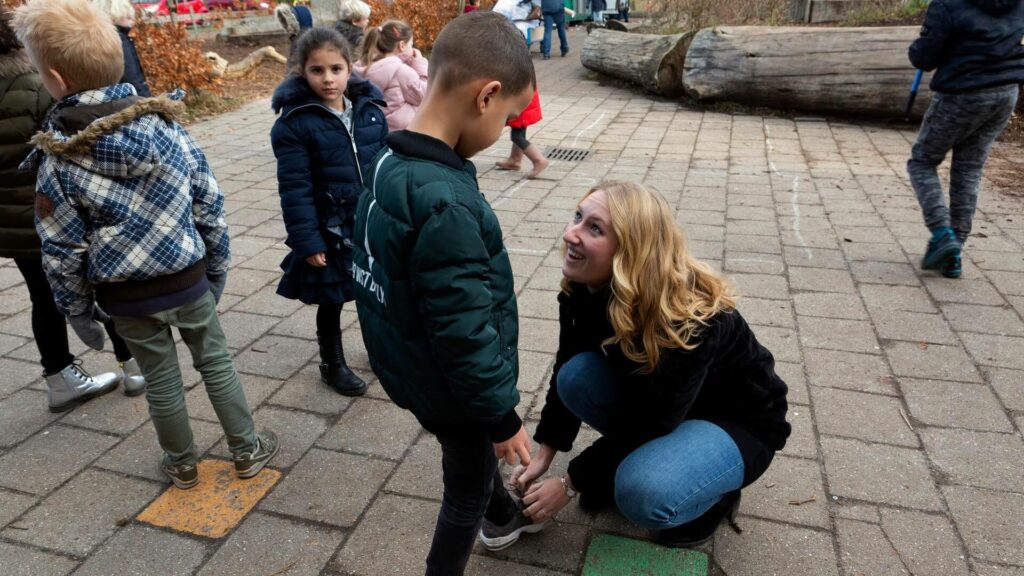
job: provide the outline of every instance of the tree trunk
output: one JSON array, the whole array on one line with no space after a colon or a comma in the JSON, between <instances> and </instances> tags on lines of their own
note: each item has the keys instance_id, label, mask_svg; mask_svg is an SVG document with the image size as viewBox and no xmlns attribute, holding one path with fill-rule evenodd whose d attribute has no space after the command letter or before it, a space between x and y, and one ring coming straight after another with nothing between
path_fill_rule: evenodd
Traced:
<instances>
[{"instance_id":1,"label":"tree trunk","mask_svg":"<svg viewBox=\"0 0 1024 576\"><path fill-rule=\"evenodd\" d=\"M682 78L684 59L688 43L693 34L660 35L619 32L599 28L594 30L587 38L581 53L581 62L586 68L638 84L654 94L676 97L683 93Z\"/></svg>"},{"instance_id":2,"label":"tree trunk","mask_svg":"<svg viewBox=\"0 0 1024 576\"><path fill-rule=\"evenodd\" d=\"M907 48L918 35L919 27L834 28L802 27L750 27L709 28L699 31L690 43L685 63L683 82L687 93L702 100L722 100L787 109L902 118L915 71L907 56ZM927 85L931 75L926 73L910 116L921 117L927 108L931 95Z\"/></svg>"},{"instance_id":3,"label":"tree trunk","mask_svg":"<svg viewBox=\"0 0 1024 576\"><path fill-rule=\"evenodd\" d=\"M287 58L279 53L271 46L266 46L252 52L241 61L231 64L214 52L208 52L204 55L211 61L212 68L211 73L214 77L235 78L247 75L254 70L267 58L283 64L287 63Z\"/></svg>"},{"instance_id":4,"label":"tree trunk","mask_svg":"<svg viewBox=\"0 0 1024 576\"><path fill-rule=\"evenodd\" d=\"M606 20L605 27L610 30L624 32L645 32L645 24L638 22L624 22L618 19L611 18Z\"/></svg>"}]
</instances>

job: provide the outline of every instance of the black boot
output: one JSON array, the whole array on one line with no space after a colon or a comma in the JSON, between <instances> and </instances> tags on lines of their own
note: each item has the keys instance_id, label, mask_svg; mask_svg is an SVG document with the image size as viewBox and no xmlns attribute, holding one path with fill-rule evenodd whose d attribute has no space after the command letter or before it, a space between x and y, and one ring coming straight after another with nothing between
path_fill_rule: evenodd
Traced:
<instances>
[{"instance_id":1,"label":"black boot","mask_svg":"<svg viewBox=\"0 0 1024 576\"><path fill-rule=\"evenodd\" d=\"M319 366L322 379L325 383L339 393L346 396L362 396L366 391L368 385L348 367L344 357L342 342L340 334L329 336L322 336L318 335L318 341L320 350L321 362Z\"/></svg>"},{"instance_id":2,"label":"black boot","mask_svg":"<svg viewBox=\"0 0 1024 576\"><path fill-rule=\"evenodd\" d=\"M734 531L741 533L742 531L736 523L735 518L740 504L741 492L737 490L723 495L720 501L711 506L704 514L682 525L668 529L659 532L659 541L664 545L672 547L690 547L697 546L711 539L723 519L727 520Z\"/></svg>"}]
</instances>

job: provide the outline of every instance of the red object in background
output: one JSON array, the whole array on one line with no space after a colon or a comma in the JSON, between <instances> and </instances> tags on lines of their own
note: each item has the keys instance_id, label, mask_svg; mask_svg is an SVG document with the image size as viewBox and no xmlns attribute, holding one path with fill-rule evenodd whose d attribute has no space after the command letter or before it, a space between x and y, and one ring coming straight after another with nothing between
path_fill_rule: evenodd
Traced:
<instances>
[{"instance_id":1,"label":"red object in background","mask_svg":"<svg viewBox=\"0 0 1024 576\"><path fill-rule=\"evenodd\" d=\"M466 13L476 11L479 7L476 5L465 4L463 12Z\"/></svg>"},{"instance_id":2,"label":"red object in background","mask_svg":"<svg viewBox=\"0 0 1024 576\"><path fill-rule=\"evenodd\" d=\"M213 9L252 10L265 10L270 8L271 4L268 0L205 0L207 7Z\"/></svg>"},{"instance_id":3,"label":"red object in background","mask_svg":"<svg viewBox=\"0 0 1024 576\"><path fill-rule=\"evenodd\" d=\"M530 103L523 111L520 115L507 122L508 126L514 128L525 128L536 123L542 119L542 112L539 99L539 91L535 90Z\"/></svg>"},{"instance_id":4,"label":"red object in background","mask_svg":"<svg viewBox=\"0 0 1024 576\"><path fill-rule=\"evenodd\" d=\"M160 0L156 1L148 0L133 0L133 3L139 10L148 15L157 16L167 16L171 14L168 5L167 0ZM179 15L200 14L207 13L208 9L202 0L179 0L176 5L175 13Z\"/></svg>"}]
</instances>

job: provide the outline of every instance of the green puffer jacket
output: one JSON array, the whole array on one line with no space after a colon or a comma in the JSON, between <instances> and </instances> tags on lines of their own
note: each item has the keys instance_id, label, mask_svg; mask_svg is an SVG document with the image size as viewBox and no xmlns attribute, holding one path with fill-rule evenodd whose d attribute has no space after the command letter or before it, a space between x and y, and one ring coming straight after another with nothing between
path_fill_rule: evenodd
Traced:
<instances>
[{"instance_id":1,"label":"green puffer jacket","mask_svg":"<svg viewBox=\"0 0 1024 576\"><path fill-rule=\"evenodd\" d=\"M442 142L423 134L401 131L389 135L386 148L375 158L357 209L353 239L355 296L362 333L372 367L394 403L413 412L424 423L471 423L485 426L493 443L513 437L522 423L514 409L518 402L517 311L512 272L498 220L477 187L475 167Z\"/></svg>"},{"instance_id":2,"label":"green puffer jacket","mask_svg":"<svg viewBox=\"0 0 1024 576\"><path fill-rule=\"evenodd\" d=\"M52 100L42 85L40 77L34 70L21 50L0 55L0 257L11 258L40 257L40 242L34 224L35 172L18 171L18 166L32 148L29 140L37 130Z\"/></svg>"}]
</instances>

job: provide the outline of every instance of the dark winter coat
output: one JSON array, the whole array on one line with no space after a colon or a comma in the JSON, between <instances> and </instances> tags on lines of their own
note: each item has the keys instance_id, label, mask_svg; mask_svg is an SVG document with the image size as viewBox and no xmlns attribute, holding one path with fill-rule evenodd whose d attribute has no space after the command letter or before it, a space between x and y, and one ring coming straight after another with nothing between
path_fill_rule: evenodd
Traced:
<instances>
[{"instance_id":1,"label":"dark winter coat","mask_svg":"<svg viewBox=\"0 0 1024 576\"><path fill-rule=\"evenodd\" d=\"M301 5L294 5L293 10L301 31L307 30L313 27L313 17L309 8Z\"/></svg>"},{"instance_id":2,"label":"dark winter coat","mask_svg":"<svg viewBox=\"0 0 1024 576\"><path fill-rule=\"evenodd\" d=\"M359 53L364 35L364 30L348 21L340 20L335 24L335 29L343 35L348 41L353 51L353 59Z\"/></svg>"},{"instance_id":3,"label":"dark winter coat","mask_svg":"<svg viewBox=\"0 0 1024 576\"><path fill-rule=\"evenodd\" d=\"M38 129L52 100L43 87L41 80L21 50L0 55L0 257L13 258L40 258L40 241L34 225L34 206L36 175L35 171L22 171L17 167L26 158L33 147L28 141Z\"/></svg>"},{"instance_id":4,"label":"dark winter coat","mask_svg":"<svg viewBox=\"0 0 1024 576\"><path fill-rule=\"evenodd\" d=\"M958 93L1007 85L1024 83L1024 0L933 0L928 7L919 38L910 46L909 53L910 62L916 67L926 71L937 69L929 86L935 92Z\"/></svg>"},{"instance_id":5,"label":"dark winter coat","mask_svg":"<svg viewBox=\"0 0 1024 576\"><path fill-rule=\"evenodd\" d=\"M120 36L124 58L124 73L119 83L129 83L134 86L138 95L146 97L152 96L151 92L142 70L140 60L133 41L129 35L131 28L120 26L115 26Z\"/></svg>"},{"instance_id":6,"label":"dark winter coat","mask_svg":"<svg viewBox=\"0 0 1024 576\"><path fill-rule=\"evenodd\" d=\"M522 424L514 409L520 400L516 387L518 372L518 322L512 270L497 217L477 187L475 166L457 155L445 142L411 131L398 131L388 137L388 148L377 157L367 180L367 192L361 197L356 218L354 261L355 293L361 329L370 363L385 390L396 404L413 412L424 423L485 425L493 442L505 441L517 432Z\"/></svg>"},{"instance_id":7,"label":"dark winter coat","mask_svg":"<svg viewBox=\"0 0 1024 576\"><path fill-rule=\"evenodd\" d=\"M280 114L271 131L271 142L277 161L277 173L283 218L287 233L286 244L292 249L281 265L285 275L278 289L279 294L311 304L351 301L351 249L348 245L352 232L354 211L372 159L384 146L388 130L382 109L384 97L374 85L356 76L350 77L345 93L352 103L354 134L350 135L338 116L319 101L304 78L292 75L276 89L272 99L273 109ZM314 268L305 262L305 257L322 252L327 253L327 268Z\"/></svg>"},{"instance_id":8,"label":"dark winter coat","mask_svg":"<svg viewBox=\"0 0 1024 576\"><path fill-rule=\"evenodd\" d=\"M615 473L622 460L642 444L671 432L686 419L708 420L723 428L738 445L745 464L744 486L757 479L767 468L775 451L783 449L791 428L785 419L787 386L775 373L773 355L760 344L738 311L722 312L713 317L698 337L699 345L691 351L679 349L663 350L657 368L650 374L639 373L643 366L627 358L619 346L601 347L601 342L615 334L607 314L611 294L610 287L593 294L581 284L573 284L569 293L559 293L559 348L535 440L569 452L582 422L566 408L557 391L557 373L568 360L583 352L598 352L607 358L609 366L626 388L636 393L622 406L614 421L622 423L619 429L610 431L569 463L569 474L584 498L582 505L597 508L613 503Z\"/></svg>"}]
</instances>

